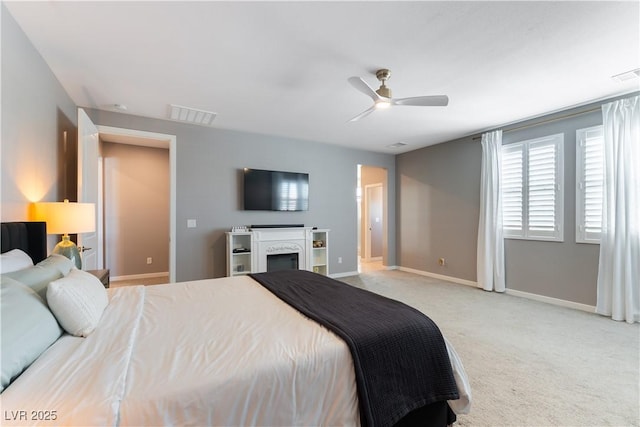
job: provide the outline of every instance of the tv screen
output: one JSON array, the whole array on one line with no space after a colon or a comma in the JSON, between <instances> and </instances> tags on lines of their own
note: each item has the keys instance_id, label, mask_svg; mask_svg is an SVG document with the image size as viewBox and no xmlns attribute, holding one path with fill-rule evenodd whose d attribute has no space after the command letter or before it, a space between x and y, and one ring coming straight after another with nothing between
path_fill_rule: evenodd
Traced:
<instances>
[{"instance_id":1,"label":"tv screen","mask_svg":"<svg viewBox=\"0 0 640 427\"><path fill-rule=\"evenodd\" d=\"M308 211L309 176L307 173L302 173L275 171L244 168L244 210L293 211Z\"/></svg>"}]
</instances>

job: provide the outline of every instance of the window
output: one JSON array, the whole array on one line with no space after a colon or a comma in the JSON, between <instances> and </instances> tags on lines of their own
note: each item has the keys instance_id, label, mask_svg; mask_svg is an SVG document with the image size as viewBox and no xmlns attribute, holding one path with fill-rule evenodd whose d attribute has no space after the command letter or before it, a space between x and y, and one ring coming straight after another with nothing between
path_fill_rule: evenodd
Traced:
<instances>
[{"instance_id":1,"label":"window","mask_svg":"<svg viewBox=\"0 0 640 427\"><path fill-rule=\"evenodd\" d=\"M550 136L502 146L502 166L501 164L504 237L521 239L563 241L563 235L563 162L563 153L564 137L562 133Z\"/></svg>"},{"instance_id":2,"label":"window","mask_svg":"<svg viewBox=\"0 0 640 427\"><path fill-rule=\"evenodd\" d=\"M576 130L576 242L583 243L599 243L602 225L603 184L604 146L603 129L601 125L588 128Z\"/></svg>"}]
</instances>

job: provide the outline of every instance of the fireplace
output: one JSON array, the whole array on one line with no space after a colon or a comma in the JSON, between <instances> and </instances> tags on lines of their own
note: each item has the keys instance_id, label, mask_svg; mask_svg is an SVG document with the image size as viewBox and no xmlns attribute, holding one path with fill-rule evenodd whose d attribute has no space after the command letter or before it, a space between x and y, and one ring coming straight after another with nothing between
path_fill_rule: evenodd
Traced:
<instances>
[{"instance_id":1,"label":"fireplace","mask_svg":"<svg viewBox=\"0 0 640 427\"><path fill-rule=\"evenodd\" d=\"M227 273L230 277L251 273L270 272L280 270L291 270L295 269L311 271L328 276L328 230L305 227L290 226L292 227L280 227L254 228L249 231L245 230L227 232Z\"/></svg>"},{"instance_id":2,"label":"fireplace","mask_svg":"<svg viewBox=\"0 0 640 427\"><path fill-rule=\"evenodd\" d=\"M273 271L287 269L299 269L306 270L310 269L309 262L307 254L310 250L312 243L310 229L306 228L274 228L272 229L260 229L252 230L253 238L253 253L255 257L255 271L260 272Z\"/></svg>"},{"instance_id":3,"label":"fireplace","mask_svg":"<svg viewBox=\"0 0 640 427\"><path fill-rule=\"evenodd\" d=\"M277 254L267 255L267 272L270 272L282 270L294 270L298 269L298 253L284 253L282 254Z\"/></svg>"}]
</instances>

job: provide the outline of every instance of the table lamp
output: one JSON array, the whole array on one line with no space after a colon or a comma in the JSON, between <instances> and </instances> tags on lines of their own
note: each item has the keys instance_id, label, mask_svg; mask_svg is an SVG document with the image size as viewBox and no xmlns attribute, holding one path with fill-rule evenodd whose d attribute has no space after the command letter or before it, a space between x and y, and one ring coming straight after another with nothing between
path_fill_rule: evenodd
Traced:
<instances>
[{"instance_id":1,"label":"table lamp","mask_svg":"<svg viewBox=\"0 0 640 427\"><path fill-rule=\"evenodd\" d=\"M62 239L53 249L52 253L62 255L72 260L78 269L82 269L82 262L79 250L75 243L70 240L69 234L75 234L95 231L95 205L92 203L84 203L70 202L66 199L62 202L46 202L36 203L36 215L38 219L46 221L47 227L47 234L63 234Z\"/></svg>"}]
</instances>

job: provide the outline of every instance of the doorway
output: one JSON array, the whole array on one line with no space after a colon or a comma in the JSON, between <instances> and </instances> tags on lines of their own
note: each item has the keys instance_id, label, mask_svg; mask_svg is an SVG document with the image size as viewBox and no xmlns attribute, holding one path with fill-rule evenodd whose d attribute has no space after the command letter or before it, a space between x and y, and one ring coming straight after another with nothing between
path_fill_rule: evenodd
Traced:
<instances>
[{"instance_id":1,"label":"doorway","mask_svg":"<svg viewBox=\"0 0 640 427\"><path fill-rule=\"evenodd\" d=\"M358 268L359 272L373 271L385 268L388 249L387 242L388 225L387 220L387 170L379 167L362 165L358 165Z\"/></svg>"},{"instance_id":2,"label":"doorway","mask_svg":"<svg viewBox=\"0 0 640 427\"><path fill-rule=\"evenodd\" d=\"M175 244L176 228L175 224L176 212L176 136L151 132L105 126L96 126L98 138L101 142L108 142L116 144L125 144L140 147L150 147L168 150L168 205L167 212L168 220L166 226L168 230L168 238L165 243L168 248L168 277L167 272L163 272L167 282L176 282L176 253ZM97 160L97 166L94 173L98 174L100 182L98 195L99 199L96 224L104 231L104 215L111 202L109 195L104 194L104 159L100 156ZM105 269L110 267L104 264L104 260L113 254L106 253L109 249L109 243L104 233L97 233L101 235L97 246L103 249L103 255L100 260ZM141 236L126 235L117 237L120 241L133 242ZM148 275L143 274L137 275L133 274L130 279L142 279ZM138 254L144 258L145 264L153 263L153 257L150 261L145 254ZM116 272L114 279L118 278L118 273Z\"/></svg>"}]
</instances>

